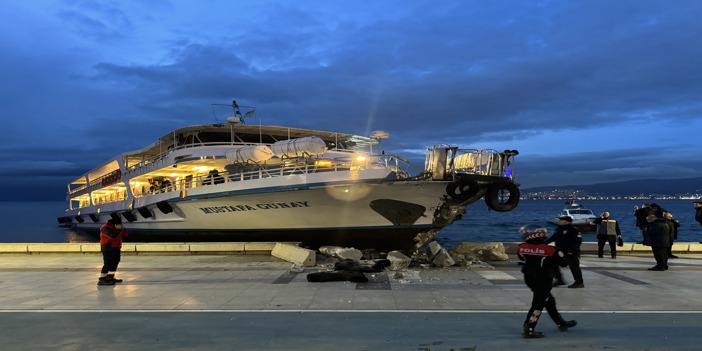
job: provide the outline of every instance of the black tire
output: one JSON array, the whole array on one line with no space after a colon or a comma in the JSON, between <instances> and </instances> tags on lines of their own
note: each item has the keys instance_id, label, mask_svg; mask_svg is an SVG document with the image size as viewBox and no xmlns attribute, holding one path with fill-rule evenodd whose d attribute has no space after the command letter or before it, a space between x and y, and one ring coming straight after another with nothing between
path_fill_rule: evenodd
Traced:
<instances>
[{"instance_id":1,"label":"black tire","mask_svg":"<svg viewBox=\"0 0 702 351\"><path fill-rule=\"evenodd\" d=\"M488 207L493 210L499 212L507 212L512 210L517 207L520 199L520 191L516 184L507 182L493 183L489 185L485 194L485 201Z\"/></svg>"},{"instance_id":2,"label":"black tire","mask_svg":"<svg viewBox=\"0 0 702 351\"><path fill-rule=\"evenodd\" d=\"M166 201L160 201L162 202L158 202L157 205L158 208L162 213L167 214L173 212L173 209L171 205Z\"/></svg>"},{"instance_id":3,"label":"black tire","mask_svg":"<svg viewBox=\"0 0 702 351\"><path fill-rule=\"evenodd\" d=\"M457 200L463 202L470 200L480 193L481 188L477 181L471 180L465 178L461 178L456 181L452 182L447 185L446 190L447 194L452 198ZM480 198L478 197L472 201L474 201Z\"/></svg>"},{"instance_id":4,"label":"black tire","mask_svg":"<svg viewBox=\"0 0 702 351\"><path fill-rule=\"evenodd\" d=\"M473 196L461 202L461 205L468 205L473 203L477 201L481 198L486 194L487 188L483 186L480 186L477 193Z\"/></svg>"}]
</instances>

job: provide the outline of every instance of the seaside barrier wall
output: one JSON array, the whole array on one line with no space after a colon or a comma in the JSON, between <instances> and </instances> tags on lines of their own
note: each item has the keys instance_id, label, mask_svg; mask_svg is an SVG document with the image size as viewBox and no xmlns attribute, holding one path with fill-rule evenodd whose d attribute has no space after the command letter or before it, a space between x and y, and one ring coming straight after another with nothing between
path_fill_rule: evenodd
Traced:
<instances>
[{"instance_id":1,"label":"seaside barrier wall","mask_svg":"<svg viewBox=\"0 0 702 351\"><path fill-rule=\"evenodd\" d=\"M122 254L171 254L175 255L192 254L205 254L209 255L222 254L230 254L251 255L255 254L270 255L277 242L200 242L196 243L178 242L163 243L124 243L122 247ZM0 243L0 254L100 254L100 245L96 243ZM286 242L286 244L299 245L299 242Z\"/></svg>"},{"instance_id":2,"label":"seaside barrier wall","mask_svg":"<svg viewBox=\"0 0 702 351\"><path fill-rule=\"evenodd\" d=\"M253 255L253 254L270 255L277 242L173 242L169 243L123 243L122 254L145 254L178 255L203 254L207 255L228 254ZM100 254L100 245L96 243L0 243L0 254ZM628 254L651 253L651 247L633 243L626 243L617 249L617 254ZM702 243L682 242L674 244L672 251L676 253L702 253ZM586 242L582 244L581 249L584 254L597 254L597 242ZM515 254L518 242L504 242L505 250L508 254ZM283 244L299 245L299 242L286 242ZM605 246L605 253L608 254L609 247Z\"/></svg>"}]
</instances>

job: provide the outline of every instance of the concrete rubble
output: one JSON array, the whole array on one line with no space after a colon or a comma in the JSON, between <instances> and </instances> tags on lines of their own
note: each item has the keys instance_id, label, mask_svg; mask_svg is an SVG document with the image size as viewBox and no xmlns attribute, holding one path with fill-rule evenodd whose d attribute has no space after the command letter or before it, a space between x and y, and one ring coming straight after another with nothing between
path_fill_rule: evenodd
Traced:
<instances>
[{"instance_id":1,"label":"concrete rubble","mask_svg":"<svg viewBox=\"0 0 702 351\"><path fill-rule=\"evenodd\" d=\"M289 270L289 272L294 273L300 273L304 272L305 268L303 265L295 263L293 263L293 264Z\"/></svg>"},{"instance_id":2,"label":"concrete rubble","mask_svg":"<svg viewBox=\"0 0 702 351\"><path fill-rule=\"evenodd\" d=\"M432 266L437 267L443 268L452 266L456 264L456 263L447 250L442 247L438 242L433 241L428 244L426 251L427 258L430 260Z\"/></svg>"},{"instance_id":3,"label":"concrete rubble","mask_svg":"<svg viewBox=\"0 0 702 351\"><path fill-rule=\"evenodd\" d=\"M454 259L463 260L468 262L481 261L508 261L508 255L506 254L504 245L500 242L471 243L467 242L463 242L456 245L448 251Z\"/></svg>"},{"instance_id":4,"label":"concrete rubble","mask_svg":"<svg viewBox=\"0 0 702 351\"><path fill-rule=\"evenodd\" d=\"M458 267L494 269L494 267L482 261L507 260L504 246L499 243L462 243L449 250L444 249L438 242L434 241L428 244L424 252L416 252L410 257L401 251L392 251L387 254L370 249L361 251L354 248L347 248L335 246L328 246L320 247L317 253L317 266L318 272L323 274L310 273L313 277L308 277L308 281L327 281L346 280L359 282L363 281L363 277L356 273L370 274L386 270L394 273L388 273L388 277L402 283L419 281L419 271L427 269ZM350 275L353 271L355 275Z\"/></svg>"},{"instance_id":5,"label":"concrete rubble","mask_svg":"<svg viewBox=\"0 0 702 351\"><path fill-rule=\"evenodd\" d=\"M412 261L412 259L399 251L392 251L387 254L387 258L390 262L390 266L389 269L393 271L399 271L397 270L407 269Z\"/></svg>"},{"instance_id":6,"label":"concrete rubble","mask_svg":"<svg viewBox=\"0 0 702 351\"><path fill-rule=\"evenodd\" d=\"M348 259L359 260L363 258L363 252L357 249L353 248L347 248L336 246L323 246L319 248L319 252L329 256L334 257L341 259Z\"/></svg>"},{"instance_id":7,"label":"concrete rubble","mask_svg":"<svg viewBox=\"0 0 702 351\"><path fill-rule=\"evenodd\" d=\"M285 260L298 265L304 266L311 267L316 265L316 256L314 251L293 245L282 243L277 243L273 248L271 252L272 256Z\"/></svg>"}]
</instances>

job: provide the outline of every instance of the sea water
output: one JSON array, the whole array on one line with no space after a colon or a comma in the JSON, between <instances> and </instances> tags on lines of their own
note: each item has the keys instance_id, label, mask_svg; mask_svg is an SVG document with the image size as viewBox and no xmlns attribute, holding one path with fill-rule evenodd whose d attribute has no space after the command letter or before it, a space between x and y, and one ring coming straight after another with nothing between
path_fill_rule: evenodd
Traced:
<instances>
[{"instance_id":1,"label":"sea water","mask_svg":"<svg viewBox=\"0 0 702 351\"><path fill-rule=\"evenodd\" d=\"M74 230L62 228L58 227L57 217L64 216L67 204L66 202L0 202L0 213L4 214L6 219L3 224L3 229L0 229L0 242L5 243L51 243L74 242L97 242L98 238L79 233Z\"/></svg>"},{"instance_id":2,"label":"sea water","mask_svg":"<svg viewBox=\"0 0 702 351\"><path fill-rule=\"evenodd\" d=\"M482 201L476 202L467 208L467 212L462 219L443 229L437 237L437 241L449 247L457 242L467 241L484 242L491 241L514 242L522 240L518 231L520 226L527 224L543 225L552 233L556 226L547 222L560 215L561 211L565 205L565 201L557 200L522 200L516 209L510 212L502 213L489 210ZM635 206L641 207L644 201L640 200L615 200L581 201L576 202L593 211L594 215L598 216L604 211L610 212L610 218L618 221L624 241L631 242L640 242L642 238L641 232L636 226L636 220L633 214ZM656 203L668 212L672 213L674 218L680 222L677 242L697 242L702 241L702 226L694 220L695 211L692 200L648 200L647 203ZM583 232L583 240L587 242L597 241L595 232Z\"/></svg>"},{"instance_id":3,"label":"sea water","mask_svg":"<svg viewBox=\"0 0 702 351\"><path fill-rule=\"evenodd\" d=\"M500 241L505 242L520 241L520 236L517 232L519 227L526 224L543 225L551 231L556 227L548 223L548 219L557 217L564 206L564 201L534 200L522 200L516 209L510 212L500 212L490 211L481 200L469 206L465 215L459 220L442 230L435 239L445 247L451 247L457 243L465 241L480 242ZM73 230L60 228L56 219L65 213L66 202L0 202L0 213L4 214L4 228L0 230L0 243L50 243L73 242L98 242L96 237L82 234ZM590 209L597 215L605 211L610 212L612 219L618 220L624 240L628 242L641 242L641 235L635 224L633 213L634 206L641 206L643 201L623 200L603 200L601 201L577 201L583 206ZM702 242L702 226L693 219L695 211L691 200L651 200L673 214L680 223L678 242ZM596 241L594 233L588 232L583 234L585 241ZM129 224L125 223L128 230Z\"/></svg>"}]
</instances>

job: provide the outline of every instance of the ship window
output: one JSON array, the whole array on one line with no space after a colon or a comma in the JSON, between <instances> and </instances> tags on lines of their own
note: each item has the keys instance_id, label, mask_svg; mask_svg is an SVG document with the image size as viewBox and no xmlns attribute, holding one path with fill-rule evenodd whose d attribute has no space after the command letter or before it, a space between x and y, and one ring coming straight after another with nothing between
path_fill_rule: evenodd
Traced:
<instances>
[{"instance_id":1,"label":"ship window","mask_svg":"<svg viewBox=\"0 0 702 351\"><path fill-rule=\"evenodd\" d=\"M231 135L228 133L200 132L197 137L203 143L223 143L231 141Z\"/></svg>"}]
</instances>

